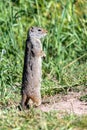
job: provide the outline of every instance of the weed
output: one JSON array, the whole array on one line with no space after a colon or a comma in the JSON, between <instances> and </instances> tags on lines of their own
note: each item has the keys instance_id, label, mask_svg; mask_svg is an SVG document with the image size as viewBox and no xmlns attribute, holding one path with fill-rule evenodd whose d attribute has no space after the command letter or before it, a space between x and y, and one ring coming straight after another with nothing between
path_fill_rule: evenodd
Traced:
<instances>
[{"instance_id":1,"label":"weed","mask_svg":"<svg viewBox=\"0 0 87 130\"><path fill-rule=\"evenodd\" d=\"M0 106L6 106L9 101L20 101L20 92L22 73L23 67L24 51L27 32L28 28L32 26L40 26L45 28L48 30L48 34L47 38L43 41L43 48L46 54L46 58L43 61L43 79L42 86L41 91L42 89L42 95L47 95L45 94L51 95L57 93L61 90L65 92L67 90L72 89L76 86L81 86L86 88L87 84L87 16L86 12L87 8L87 1L85 0L75 1L77 0L49 0L51 1L43 0L44 1L37 0L33 1L29 0L4 0L0 2L0 95L1 97ZM8 127L11 129L49 129L58 129L58 124L61 122L57 120L56 113L53 117L47 113L43 117L39 116L37 121L35 117L24 120L26 117L20 118L19 116L21 115L12 109L9 111L4 109L2 117L3 121L1 119L0 123L1 129L8 129ZM65 128L66 123L62 123L65 124L61 128L62 130L69 129L70 130L71 118L69 123ZM42 120L44 120L44 124L42 127ZM33 122L33 126L29 125ZM38 121L40 117L40 122Z\"/></svg>"}]
</instances>

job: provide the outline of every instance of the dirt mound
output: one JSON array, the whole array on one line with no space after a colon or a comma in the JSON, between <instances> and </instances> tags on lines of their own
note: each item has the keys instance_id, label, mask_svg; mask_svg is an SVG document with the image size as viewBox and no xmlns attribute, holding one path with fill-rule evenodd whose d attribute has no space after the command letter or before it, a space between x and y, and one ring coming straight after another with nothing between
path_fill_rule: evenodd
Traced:
<instances>
[{"instance_id":1,"label":"dirt mound","mask_svg":"<svg viewBox=\"0 0 87 130\"><path fill-rule=\"evenodd\" d=\"M58 95L60 94L53 96L49 97L45 97L44 96L43 101L41 106L39 106L39 109L45 112L54 111L54 110L59 111L67 112L69 113L73 113L78 115L87 114L87 102L83 102L79 100L79 99L81 95L81 93L74 92L70 92L66 95Z\"/></svg>"}]
</instances>

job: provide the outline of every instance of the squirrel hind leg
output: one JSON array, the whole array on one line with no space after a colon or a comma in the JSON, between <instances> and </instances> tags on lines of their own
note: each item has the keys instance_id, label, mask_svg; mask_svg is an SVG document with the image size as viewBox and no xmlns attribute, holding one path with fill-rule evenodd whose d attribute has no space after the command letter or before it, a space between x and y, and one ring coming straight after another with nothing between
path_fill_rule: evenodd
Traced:
<instances>
[{"instance_id":1,"label":"squirrel hind leg","mask_svg":"<svg viewBox=\"0 0 87 130\"><path fill-rule=\"evenodd\" d=\"M28 96L25 102L25 105L28 110L29 108L29 104L28 103L30 98Z\"/></svg>"},{"instance_id":2,"label":"squirrel hind leg","mask_svg":"<svg viewBox=\"0 0 87 130\"><path fill-rule=\"evenodd\" d=\"M26 94L23 94L22 96L21 105L23 109L26 109L30 107L28 105L29 99Z\"/></svg>"},{"instance_id":3,"label":"squirrel hind leg","mask_svg":"<svg viewBox=\"0 0 87 130\"><path fill-rule=\"evenodd\" d=\"M41 104L41 96L35 97L36 96L32 97L31 98L31 99L36 107L40 106Z\"/></svg>"}]
</instances>

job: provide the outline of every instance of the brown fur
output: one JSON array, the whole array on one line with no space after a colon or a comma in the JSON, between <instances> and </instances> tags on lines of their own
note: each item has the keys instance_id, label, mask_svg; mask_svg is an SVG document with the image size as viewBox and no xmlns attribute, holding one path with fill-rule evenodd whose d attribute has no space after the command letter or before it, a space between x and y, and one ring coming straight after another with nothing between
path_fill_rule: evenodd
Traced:
<instances>
[{"instance_id":1,"label":"brown fur","mask_svg":"<svg viewBox=\"0 0 87 130\"><path fill-rule=\"evenodd\" d=\"M24 109L26 108L30 98L33 101L37 107L38 106L41 104L41 95L40 91L41 85L41 78L42 68L41 70L42 65L42 61L41 57L45 56L45 54L42 50L42 45L40 39L40 38L45 36L47 32L48 31L41 29L43 28L33 27L31 28L30 28L26 42L25 54L24 61L23 77L22 78L22 87L21 92L22 96L21 105Z\"/></svg>"}]
</instances>

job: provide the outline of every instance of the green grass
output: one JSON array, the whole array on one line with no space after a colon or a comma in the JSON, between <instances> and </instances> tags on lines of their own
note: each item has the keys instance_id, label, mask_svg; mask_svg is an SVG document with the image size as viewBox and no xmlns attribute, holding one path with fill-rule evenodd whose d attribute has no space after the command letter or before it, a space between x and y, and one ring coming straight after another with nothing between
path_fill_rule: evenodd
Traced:
<instances>
[{"instance_id":1,"label":"green grass","mask_svg":"<svg viewBox=\"0 0 87 130\"><path fill-rule=\"evenodd\" d=\"M58 112L50 112L48 113L39 111L39 110L30 109L29 111L20 112L13 107L13 109L11 108L6 109L6 107L2 112L1 110L0 116L1 120L0 118L0 130L23 130L27 129L32 130L75 130L73 129L78 130L82 130L82 129L86 130L87 126L87 116L84 115L80 117L78 117L72 114L70 115L66 113Z\"/></svg>"},{"instance_id":2,"label":"green grass","mask_svg":"<svg viewBox=\"0 0 87 130\"><path fill-rule=\"evenodd\" d=\"M42 70L43 74L42 89L41 87L42 96L47 95L52 95L61 91L65 92L68 90L77 90L79 91L87 89L87 12L86 14L87 6L87 0L74 1L76 0L41 0L11 0L5 1L7 0L2 0L0 3L0 98L1 116L0 125L2 130L7 129L12 129L16 130L21 129L44 129L48 130L52 129L71 130L75 127L81 129L85 129L86 127L87 117L82 117L81 118L75 116L67 115L61 119L58 117L58 113L41 113L41 111L39 116L38 113L31 110L28 113L24 112L20 112L13 108L8 109L6 106L11 102L13 103L20 102L20 92L22 75L23 65L24 52L25 44L27 33L28 28L32 26L40 26L48 30L48 35L43 41L43 48L46 54L46 58L43 61L43 68ZM42 125L42 120L44 120L44 125ZM83 123L83 118L85 119ZM87 95L84 95L85 98ZM76 123L77 120L77 125Z\"/></svg>"}]
</instances>

